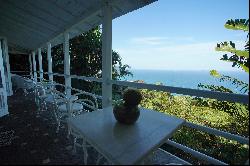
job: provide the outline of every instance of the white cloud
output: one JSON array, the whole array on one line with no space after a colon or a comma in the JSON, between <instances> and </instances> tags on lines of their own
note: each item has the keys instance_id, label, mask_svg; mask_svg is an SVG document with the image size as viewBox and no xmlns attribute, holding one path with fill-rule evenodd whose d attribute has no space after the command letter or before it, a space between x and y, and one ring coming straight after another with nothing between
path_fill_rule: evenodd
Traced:
<instances>
[{"instance_id":1,"label":"white cloud","mask_svg":"<svg viewBox=\"0 0 250 166\"><path fill-rule=\"evenodd\" d=\"M133 38L129 41L133 44L142 45L164 45L173 44L179 42L181 42L186 41L184 42L190 41L188 42L194 41L193 37L136 37L134 38Z\"/></svg>"},{"instance_id":2,"label":"white cloud","mask_svg":"<svg viewBox=\"0 0 250 166\"><path fill-rule=\"evenodd\" d=\"M209 70L213 69L224 70L236 70L230 66L233 64L219 60L222 56L224 52L219 52L215 51L215 47L217 42L205 42L201 43L182 44L168 45L147 45L143 46L133 45L116 49L120 54L122 58L123 63L129 64L132 68L151 69L157 69L178 70ZM244 41L236 41L236 45L240 44L244 44ZM159 40L155 38L152 38L152 41Z\"/></svg>"}]
</instances>

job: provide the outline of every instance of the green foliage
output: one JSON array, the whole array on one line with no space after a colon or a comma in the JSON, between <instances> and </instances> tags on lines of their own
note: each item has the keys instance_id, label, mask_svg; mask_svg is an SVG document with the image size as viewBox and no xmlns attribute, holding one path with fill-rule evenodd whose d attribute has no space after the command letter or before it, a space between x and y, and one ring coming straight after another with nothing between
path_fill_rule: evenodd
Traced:
<instances>
[{"instance_id":1,"label":"green foliage","mask_svg":"<svg viewBox=\"0 0 250 166\"><path fill-rule=\"evenodd\" d=\"M235 134L242 135L248 137L249 135L249 116L248 105L244 105L237 103L231 103L223 101L218 101L214 99L208 99L186 96L174 96L168 92L154 91L143 89L141 92L143 96L143 100L141 102L141 106L147 108L155 110L164 113L176 116L187 120L193 123L214 128L225 131ZM213 135L192 129L191 128L183 127L173 136L173 140L177 142L185 145L199 151L231 164L242 164L248 158L248 154L249 148L234 141L232 141ZM178 151L178 155L183 155L183 157L187 156L186 153L181 154ZM176 150L172 153L177 153ZM189 157L185 158L189 160Z\"/></svg>"},{"instance_id":2,"label":"green foliage","mask_svg":"<svg viewBox=\"0 0 250 166\"><path fill-rule=\"evenodd\" d=\"M224 42L219 44L218 43L215 49L217 51L229 52L234 53L238 56L241 57L241 56L247 58L249 58L249 52L245 50L236 50L235 47L235 42L234 44L231 40L228 44L228 42Z\"/></svg>"},{"instance_id":3,"label":"green foliage","mask_svg":"<svg viewBox=\"0 0 250 166\"><path fill-rule=\"evenodd\" d=\"M94 77L101 78L102 72L102 47L101 32L99 27L97 27L76 37L71 39L69 42L70 43L71 69L71 75L81 75L90 77ZM122 64L122 60L120 56L116 51L112 51L112 77L114 80L118 80L122 78L133 74L129 70L130 66ZM53 62L53 71L55 72L64 73L64 63L63 46L62 44L52 48ZM84 90L90 92L101 93L101 85L97 83L91 83L87 81L72 79L72 87ZM64 80L63 76L59 78L55 80L62 83Z\"/></svg>"},{"instance_id":4,"label":"green foliage","mask_svg":"<svg viewBox=\"0 0 250 166\"><path fill-rule=\"evenodd\" d=\"M225 28L234 30L238 30L249 31L249 19L239 19L231 20L233 19L229 20L228 20L224 26L225 26Z\"/></svg>"},{"instance_id":5,"label":"green foliage","mask_svg":"<svg viewBox=\"0 0 250 166\"><path fill-rule=\"evenodd\" d=\"M224 87L224 86L210 85L204 85L200 83L199 85L198 83L198 88L206 89L209 90L213 91L224 92L233 93L233 91L229 89Z\"/></svg>"},{"instance_id":6,"label":"green foliage","mask_svg":"<svg viewBox=\"0 0 250 166\"><path fill-rule=\"evenodd\" d=\"M214 99L208 99L196 97L192 100L195 100L195 104L192 108L198 109L201 112L203 112L208 109L210 113L204 116L208 117L206 122L200 119L200 124L207 126L232 133L249 137L249 106L237 103L233 103L224 101L218 101ZM182 141L184 136L188 135L187 140L184 141L186 143L195 149L203 149L202 152L206 154L208 153L216 158L224 161L231 164L242 164L246 161L248 157L249 148L234 141L232 141L219 137L212 136L208 134L200 132L195 132L188 128L180 130L182 131L174 137L177 140ZM223 42L216 45L216 51L220 51L232 53L229 57L226 53L220 60L231 62L233 62L232 68L236 66L242 68L244 71L249 73L249 41L247 41L245 46L245 50L240 50L236 49L235 44L231 41L229 42ZM211 70L210 75L216 78L221 82L229 82L239 88L241 93L249 93L249 84L242 81L232 77L221 74L215 70ZM228 20L224 27L229 29L238 30L249 31L249 21L244 19ZM205 85L199 84L198 88L219 92L234 93L233 90L227 88L223 86L211 85ZM189 121L193 117L189 117ZM218 121L215 123L212 121ZM248 34L247 38L250 36Z\"/></svg>"},{"instance_id":7,"label":"green foliage","mask_svg":"<svg viewBox=\"0 0 250 166\"><path fill-rule=\"evenodd\" d=\"M139 90L130 88L129 88L125 90L123 95L123 99L125 103L126 106L132 106L130 107L136 106L141 102L142 98L142 96Z\"/></svg>"},{"instance_id":8,"label":"green foliage","mask_svg":"<svg viewBox=\"0 0 250 166\"><path fill-rule=\"evenodd\" d=\"M221 60L234 63L232 65L233 67L237 66L241 68L246 72L249 73L249 18L248 20L244 19L239 19L233 20L231 19L226 22L225 26L227 29L236 30L242 30L246 32L248 32L247 38L245 46L245 50L237 50L234 43L232 41L228 42L227 41L219 43L217 45L215 49L217 51L219 51L228 52L232 54L229 56L226 54L225 53L221 59Z\"/></svg>"}]
</instances>

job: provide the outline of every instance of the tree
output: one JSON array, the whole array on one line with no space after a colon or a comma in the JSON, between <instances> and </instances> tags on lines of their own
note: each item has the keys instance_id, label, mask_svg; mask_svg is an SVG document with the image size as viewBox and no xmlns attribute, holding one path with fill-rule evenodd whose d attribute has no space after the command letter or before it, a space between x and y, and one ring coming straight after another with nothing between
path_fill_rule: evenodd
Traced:
<instances>
[{"instance_id":1,"label":"tree","mask_svg":"<svg viewBox=\"0 0 250 166\"><path fill-rule=\"evenodd\" d=\"M249 27L248 29L249 24L249 20L241 19L234 20L228 20L225 25L227 29L248 31L247 38L244 50L240 50L236 49L235 45L232 41L228 42L224 42L217 44L215 51L221 51L230 53L231 55L224 54L221 60L228 62L233 62L232 67L237 67L241 68L245 72L249 73ZM229 113L233 118L234 116L235 121L242 122L236 125L240 125L244 127L249 125L249 116L248 105L244 105L239 103L234 103L223 101L219 101L212 99L204 99L198 98L198 105L207 106ZM241 87L240 92L243 93L249 93L249 84L242 81L232 77L221 74L215 70L211 70L210 75L218 79L223 82L226 81L231 83L237 87ZM232 90L223 86L207 85L199 84L198 87L209 90L214 91L225 92L230 93L234 93L234 90ZM247 131L249 131L248 127L247 127Z\"/></svg>"},{"instance_id":2,"label":"tree","mask_svg":"<svg viewBox=\"0 0 250 166\"><path fill-rule=\"evenodd\" d=\"M242 69L245 72L249 73L249 18L248 20L244 19L240 19L232 20L233 19L226 21L225 28L233 30L242 30L247 33L247 37L245 46L245 49L243 50L236 49L236 44L231 41L227 41L219 43L217 45L215 49L217 51L221 51L230 53L229 57L228 54L224 54L222 58L219 60L221 60L232 63L232 67L238 67ZM215 70L210 70L210 75L214 77L220 79L218 80L222 82L227 81L231 83L236 86L236 88L240 87L240 92L245 93L249 93L249 84L242 81L232 77L220 74L220 73ZM205 85L199 84L198 87L211 90L214 91L233 93L233 90L226 88L222 86L210 85Z\"/></svg>"},{"instance_id":3,"label":"tree","mask_svg":"<svg viewBox=\"0 0 250 166\"><path fill-rule=\"evenodd\" d=\"M70 45L71 67L71 75L80 75L90 77L94 77L101 78L102 72L102 47L101 32L99 27L96 27L87 32L84 33L74 38L69 41ZM130 67L127 65L122 63L122 59L117 51L112 51L112 77L114 80L118 80L122 78L133 74L129 70ZM63 54L63 46L62 44L52 48L53 62L53 71L56 72L63 73L64 69ZM96 83L92 83L82 80L72 79L72 87L84 90L90 92L100 93L101 89L100 84ZM56 78L56 81L63 83L64 79L63 77L59 78ZM44 67L47 65L45 61ZM44 57L46 60L46 55Z\"/></svg>"},{"instance_id":4,"label":"tree","mask_svg":"<svg viewBox=\"0 0 250 166\"><path fill-rule=\"evenodd\" d=\"M227 42L218 43L215 49L216 49L216 51L230 52L232 55L228 57L227 53L226 55L225 53L221 59L221 60L231 62L233 62L232 68L233 67L237 66L241 68L246 72L249 73L249 18L248 20L244 19L238 19L234 20L230 19L232 20L228 20L225 25L225 28L235 30L243 30L244 32L248 32L245 46L245 50L236 50L235 43L231 42L233 41Z\"/></svg>"}]
</instances>

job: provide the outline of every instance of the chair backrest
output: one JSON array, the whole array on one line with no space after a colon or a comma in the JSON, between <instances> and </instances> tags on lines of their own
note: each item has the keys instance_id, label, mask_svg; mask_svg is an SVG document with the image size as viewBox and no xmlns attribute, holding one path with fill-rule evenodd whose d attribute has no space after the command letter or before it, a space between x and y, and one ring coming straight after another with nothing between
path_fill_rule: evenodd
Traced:
<instances>
[{"instance_id":1,"label":"chair backrest","mask_svg":"<svg viewBox=\"0 0 250 166\"><path fill-rule=\"evenodd\" d=\"M72 114L72 109L70 108L74 108L74 105L78 103L79 104L81 104L83 109L80 111L78 112L90 112L98 110L98 106L96 97L93 94L85 92L76 93L76 94L70 96L72 97L68 98L67 98L66 94L63 93L58 91L55 89L53 89L53 97L54 103L57 108L60 106L58 105L66 104L67 108L68 111L69 109L69 114Z\"/></svg>"},{"instance_id":2,"label":"chair backrest","mask_svg":"<svg viewBox=\"0 0 250 166\"><path fill-rule=\"evenodd\" d=\"M73 105L75 103L81 103L83 106L84 111L89 112L95 111L98 110L98 104L97 99L93 94L86 92L82 91L82 92L77 93L72 96L78 96L78 101L77 99L74 103L73 101Z\"/></svg>"}]
</instances>

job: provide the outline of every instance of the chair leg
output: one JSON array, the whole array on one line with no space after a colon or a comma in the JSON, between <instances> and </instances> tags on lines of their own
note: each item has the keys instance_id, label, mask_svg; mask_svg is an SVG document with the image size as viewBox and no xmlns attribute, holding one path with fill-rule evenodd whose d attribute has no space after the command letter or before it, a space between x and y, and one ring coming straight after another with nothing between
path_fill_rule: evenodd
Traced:
<instances>
[{"instance_id":1,"label":"chair leg","mask_svg":"<svg viewBox=\"0 0 250 166\"><path fill-rule=\"evenodd\" d=\"M84 164L87 165L88 154L86 142L83 140L82 148L84 153Z\"/></svg>"},{"instance_id":2,"label":"chair leg","mask_svg":"<svg viewBox=\"0 0 250 166\"><path fill-rule=\"evenodd\" d=\"M68 126L67 136L68 140L71 133L71 128L68 124L67 127Z\"/></svg>"},{"instance_id":3,"label":"chair leg","mask_svg":"<svg viewBox=\"0 0 250 166\"><path fill-rule=\"evenodd\" d=\"M56 133L60 132L59 131L60 125L60 121L59 119L57 126Z\"/></svg>"},{"instance_id":4,"label":"chair leg","mask_svg":"<svg viewBox=\"0 0 250 166\"><path fill-rule=\"evenodd\" d=\"M43 107L44 111L47 111L48 110L46 101L44 99L43 102Z\"/></svg>"},{"instance_id":5,"label":"chair leg","mask_svg":"<svg viewBox=\"0 0 250 166\"><path fill-rule=\"evenodd\" d=\"M96 160L96 165L99 165L100 161L103 157L98 151L97 162Z\"/></svg>"},{"instance_id":6,"label":"chair leg","mask_svg":"<svg viewBox=\"0 0 250 166\"><path fill-rule=\"evenodd\" d=\"M74 137L73 142L73 153L76 153L76 147L77 137Z\"/></svg>"}]
</instances>

